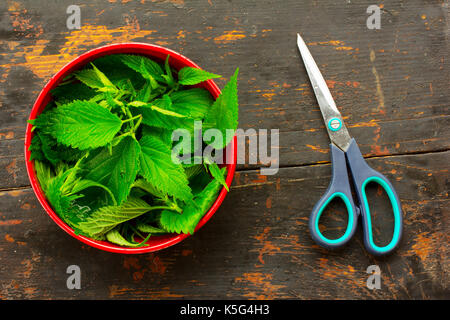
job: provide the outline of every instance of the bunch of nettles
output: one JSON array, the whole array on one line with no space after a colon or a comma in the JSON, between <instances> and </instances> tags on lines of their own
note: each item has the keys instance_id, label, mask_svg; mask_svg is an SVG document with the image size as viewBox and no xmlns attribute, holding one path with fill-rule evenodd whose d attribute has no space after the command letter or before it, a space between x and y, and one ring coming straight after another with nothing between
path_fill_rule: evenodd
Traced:
<instances>
[{"instance_id":1,"label":"bunch of nettles","mask_svg":"<svg viewBox=\"0 0 450 320\"><path fill-rule=\"evenodd\" d=\"M173 161L171 153L176 143L172 141L172 132L180 127L193 133L195 121L201 121L205 128L214 128L224 132L228 129L236 130L238 121L237 70L225 86L220 96L215 101L206 89L192 86L219 76L197 68L185 67L177 72L169 66L169 55L163 64L143 56L119 54L107 56L97 59L84 68L69 75L59 86L52 90L53 99L36 119L30 120L34 134L30 148L30 161L34 160L37 176L41 187L54 210L76 233L98 240L106 240L118 245L131 247L144 246L150 236L171 233L193 234L197 224L211 206L222 186L228 188L225 182L226 169L220 167L208 157L188 164ZM231 141L224 133L223 140L214 142L214 150L221 150Z\"/></svg>"}]
</instances>

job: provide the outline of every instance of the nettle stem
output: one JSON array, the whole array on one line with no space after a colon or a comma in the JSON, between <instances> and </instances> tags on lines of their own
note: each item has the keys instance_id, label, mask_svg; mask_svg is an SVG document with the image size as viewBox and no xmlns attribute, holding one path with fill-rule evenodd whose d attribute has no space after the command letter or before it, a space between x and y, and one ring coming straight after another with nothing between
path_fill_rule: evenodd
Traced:
<instances>
[{"instance_id":1,"label":"nettle stem","mask_svg":"<svg viewBox=\"0 0 450 320\"><path fill-rule=\"evenodd\" d=\"M153 206L155 207L148 208L148 209L147 213L148 211L159 210L166 210L164 209L171 210L175 210L175 208L171 206Z\"/></svg>"},{"instance_id":2,"label":"nettle stem","mask_svg":"<svg viewBox=\"0 0 450 320\"><path fill-rule=\"evenodd\" d=\"M140 114L136 116L131 118L125 119L127 120L122 120L122 123L124 123L132 121L139 118L143 118L142 117Z\"/></svg>"},{"instance_id":3,"label":"nettle stem","mask_svg":"<svg viewBox=\"0 0 450 320\"><path fill-rule=\"evenodd\" d=\"M140 125L142 121L143 117L142 118L141 114L137 122L132 131L134 132L132 133L135 133Z\"/></svg>"}]
</instances>

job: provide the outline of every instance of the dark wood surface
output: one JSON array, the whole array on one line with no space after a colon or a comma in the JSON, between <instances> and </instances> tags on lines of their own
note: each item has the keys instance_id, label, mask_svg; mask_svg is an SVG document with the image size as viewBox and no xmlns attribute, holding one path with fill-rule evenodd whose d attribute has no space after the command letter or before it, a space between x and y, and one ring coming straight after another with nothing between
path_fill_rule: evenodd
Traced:
<instances>
[{"instance_id":1,"label":"dark wood surface","mask_svg":"<svg viewBox=\"0 0 450 320\"><path fill-rule=\"evenodd\" d=\"M381 299L424 299L449 298L449 190L450 136L449 123L448 8L444 1L382 1L381 30L368 30L366 9L373 1L330 1L266 0L232 1L204 0L80 1L82 29L69 31L66 27L66 8L74 1L7 1L0 2L0 299L75 298L161 299L180 298L207 299L337 299L346 298ZM26 120L37 95L49 78L75 56L101 45L125 41L135 41L159 44L180 52L209 71L229 77L239 65L240 129L280 129L280 170L276 176L261 176L257 165L240 165L230 193L217 213L199 232L176 246L156 253L131 256L108 253L84 245L61 230L46 214L36 199L26 174L23 150ZM404 237L397 251L389 257L376 258L365 252L360 229L347 247L331 253L314 244L308 233L308 217L314 204L324 192L330 180L329 142L318 107L295 44L296 32L301 32L324 75L352 136L356 138L369 164L387 176L397 189L404 211ZM374 187L369 190L373 206L376 243L386 243L392 231L392 219L384 193ZM342 233L346 215L340 204L333 204L323 221L329 235ZM79 265L82 271L81 290L68 290L66 268L71 264ZM366 268L377 264L381 270L381 290L368 290Z\"/></svg>"}]
</instances>

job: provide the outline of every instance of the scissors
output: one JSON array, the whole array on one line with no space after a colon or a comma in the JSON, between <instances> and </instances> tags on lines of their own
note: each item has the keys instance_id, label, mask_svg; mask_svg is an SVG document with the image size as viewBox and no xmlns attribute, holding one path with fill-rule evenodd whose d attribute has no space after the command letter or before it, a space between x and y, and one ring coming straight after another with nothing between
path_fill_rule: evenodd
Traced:
<instances>
[{"instance_id":1,"label":"scissors","mask_svg":"<svg viewBox=\"0 0 450 320\"><path fill-rule=\"evenodd\" d=\"M364 243L367 250L374 255L383 255L391 253L398 246L402 233L402 213L401 204L395 189L386 177L369 166L364 159L355 140L350 136L326 83L305 43L299 34L297 34L297 44L322 114L331 143L332 173L332 178L327 190L313 208L309 222L309 228L313 239L320 245L328 249L338 248L346 244L355 233L358 217L361 216L364 234ZM372 221L366 193L366 186L370 183L377 183L384 189L388 196L393 209L394 219L394 231L390 243L382 247L376 245L373 240ZM319 229L319 220L325 208L336 197L341 198L345 204L348 215L348 223L344 235L337 239L329 239L324 236ZM357 197L357 205L353 199L351 188L352 183ZM351 180L349 179L348 170L351 174Z\"/></svg>"}]
</instances>

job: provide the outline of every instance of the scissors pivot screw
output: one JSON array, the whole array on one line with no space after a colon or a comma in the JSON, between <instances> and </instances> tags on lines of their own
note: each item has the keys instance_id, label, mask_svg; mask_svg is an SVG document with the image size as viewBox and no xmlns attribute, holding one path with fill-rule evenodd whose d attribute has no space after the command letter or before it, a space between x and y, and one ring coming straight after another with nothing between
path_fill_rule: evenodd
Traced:
<instances>
[{"instance_id":1,"label":"scissors pivot screw","mask_svg":"<svg viewBox=\"0 0 450 320\"><path fill-rule=\"evenodd\" d=\"M337 118L334 118L330 120L328 124L330 130L334 131L338 131L342 126L342 122Z\"/></svg>"}]
</instances>

